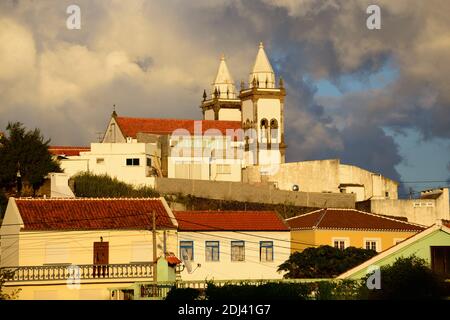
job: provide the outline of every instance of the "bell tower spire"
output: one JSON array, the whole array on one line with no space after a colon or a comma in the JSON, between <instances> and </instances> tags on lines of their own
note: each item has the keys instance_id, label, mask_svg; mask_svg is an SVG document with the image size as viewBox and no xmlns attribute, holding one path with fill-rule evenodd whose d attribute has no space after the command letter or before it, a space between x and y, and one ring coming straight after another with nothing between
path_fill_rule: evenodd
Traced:
<instances>
[{"instance_id":1,"label":"bell tower spire","mask_svg":"<svg viewBox=\"0 0 450 320\"><path fill-rule=\"evenodd\" d=\"M224 54L222 54L214 82L211 85L210 97L208 100L208 95L203 94L203 100L200 107L202 108L204 120L224 120L241 121L241 102L237 95L235 84L227 65Z\"/></svg>"},{"instance_id":2,"label":"bell tower spire","mask_svg":"<svg viewBox=\"0 0 450 320\"><path fill-rule=\"evenodd\" d=\"M249 85L253 88L255 81L259 88L275 88L275 75L273 69L264 49L264 46L262 42L260 42L258 52L251 72L249 78Z\"/></svg>"}]
</instances>

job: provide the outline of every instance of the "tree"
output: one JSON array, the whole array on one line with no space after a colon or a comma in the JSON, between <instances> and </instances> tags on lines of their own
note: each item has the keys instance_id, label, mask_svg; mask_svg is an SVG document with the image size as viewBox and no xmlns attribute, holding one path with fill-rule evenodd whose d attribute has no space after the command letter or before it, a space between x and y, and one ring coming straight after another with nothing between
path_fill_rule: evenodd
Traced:
<instances>
[{"instance_id":1,"label":"tree","mask_svg":"<svg viewBox=\"0 0 450 320\"><path fill-rule=\"evenodd\" d=\"M446 286L445 280L431 270L425 260L413 255L413 256L397 258L392 265L382 266L380 270L381 282L381 288L377 290L369 290L366 286L362 286L362 296L371 300L400 299L405 300L414 299L440 299L448 295L448 289ZM370 274L363 279L365 284Z\"/></svg>"},{"instance_id":2,"label":"tree","mask_svg":"<svg viewBox=\"0 0 450 320\"><path fill-rule=\"evenodd\" d=\"M13 123L9 123L6 129L9 134L0 138L0 186L10 190L16 185L18 171L19 170L22 181L29 184L33 189L33 195L44 182L46 175L50 172L61 172L59 164L53 160L48 148L50 140L45 140L41 134L39 129L30 130L26 130L22 123L17 122Z\"/></svg>"},{"instance_id":3,"label":"tree","mask_svg":"<svg viewBox=\"0 0 450 320\"><path fill-rule=\"evenodd\" d=\"M0 269L0 300L3 300L16 299L21 289L17 289L8 294L3 291L4 285L7 279L8 279L12 278L14 274L14 270L10 270Z\"/></svg>"},{"instance_id":4,"label":"tree","mask_svg":"<svg viewBox=\"0 0 450 320\"><path fill-rule=\"evenodd\" d=\"M332 278L362 263L377 254L375 251L371 250L349 247L343 250L326 245L323 246L307 248L301 252L296 252L290 255L289 259L279 266L278 271L288 271L284 276L286 278Z\"/></svg>"}]
</instances>

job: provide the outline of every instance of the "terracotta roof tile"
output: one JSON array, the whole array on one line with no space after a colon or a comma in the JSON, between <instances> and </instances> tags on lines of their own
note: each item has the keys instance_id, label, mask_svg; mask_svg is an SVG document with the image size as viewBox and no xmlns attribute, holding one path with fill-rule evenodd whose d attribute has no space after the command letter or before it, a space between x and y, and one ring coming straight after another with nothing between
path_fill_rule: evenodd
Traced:
<instances>
[{"instance_id":1,"label":"terracotta roof tile","mask_svg":"<svg viewBox=\"0 0 450 320\"><path fill-rule=\"evenodd\" d=\"M287 219L286 222L288 223L292 230L299 229L310 229L314 228L321 229L343 229L374 230L407 231L421 231L425 229L425 227L420 225L401 221L383 216L356 210L354 209L331 209L321 209L302 215Z\"/></svg>"},{"instance_id":2,"label":"terracotta roof tile","mask_svg":"<svg viewBox=\"0 0 450 320\"><path fill-rule=\"evenodd\" d=\"M276 212L270 211L178 211L174 213L178 222L180 231L289 231L288 227Z\"/></svg>"},{"instance_id":3,"label":"terracotta roof tile","mask_svg":"<svg viewBox=\"0 0 450 320\"><path fill-rule=\"evenodd\" d=\"M241 121L229 121L207 120L168 119L139 118L121 117L115 117L116 120L124 136L136 138L138 132L139 133L169 134L178 129L185 129L192 135L194 134L195 130L194 122L201 124L201 133L204 134L207 130L214 129L218 129L223 135L227 134L226 130L231 129L235 130L241 128Z\"/></svg>"},{"instance_id":4,"label":"terracotta roof tile","mask_svg":"<svg viewBox=\"0 0 450 320\"><path fill-rule=\"evenodd\" d=\"M91 151L90 147L69 146L68 146L50 146L48 149L51 154L57 156L79 156L81 152Z\"/></svg>"},{"instance_id":5,"label":"terracotta roof tile","mask_svg":"<svg viewBox=\"0 0 450 320\"><path fill-rule=\"evenodd\" d=\"M23 230L27 231L50 230L98 230L121 229L150 229L152 226L152 213L154 209L156 213L156 222L157 228L176 228L164 206L163 202L159 198L145 199L115 199L80 198L76 199L17 199L15 200L24 223Z\"/></svg>"}]
</instances>

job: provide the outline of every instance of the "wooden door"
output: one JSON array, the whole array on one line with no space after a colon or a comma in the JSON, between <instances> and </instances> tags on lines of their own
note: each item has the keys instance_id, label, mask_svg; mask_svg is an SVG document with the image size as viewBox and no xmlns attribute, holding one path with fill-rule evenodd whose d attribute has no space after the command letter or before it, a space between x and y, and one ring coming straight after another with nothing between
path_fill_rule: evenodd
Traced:
<instances>
[{"instance_id":1,"label":"wooden door","mask_svg":"<svg viewBox=\"0 0 450 320\"><path fill-rule=\"evenodd\" d=\"M107 242L94 242L93 252L94 276L95 277L105 277L109 274L108 270L109 258L109 243Z\"/></svg>"}]
</instances>

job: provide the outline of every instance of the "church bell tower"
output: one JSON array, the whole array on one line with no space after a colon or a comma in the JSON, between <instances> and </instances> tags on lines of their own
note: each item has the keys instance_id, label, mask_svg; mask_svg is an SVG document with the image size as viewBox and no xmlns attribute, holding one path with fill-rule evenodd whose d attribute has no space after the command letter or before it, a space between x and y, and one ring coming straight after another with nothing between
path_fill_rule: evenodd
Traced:
<instances>
[{"instance_id":1,"label":"church bell tower","mask_svg":"<svg viewBox=\"0 0 450 320\"><path fill-rule=\"evenodd\" d=\"M286 146L284 140L284 103L286 94L282 79L280 78L277 86L275 74L268 58L265 52L263 44L260 43L258 51L253 68L249 76L248 88L242 81L239 95L242 105L242 126L245 132L245 153L244 151L246 165L275 165L285 162L285 154Z\"/></svg>"}]
</instances>

